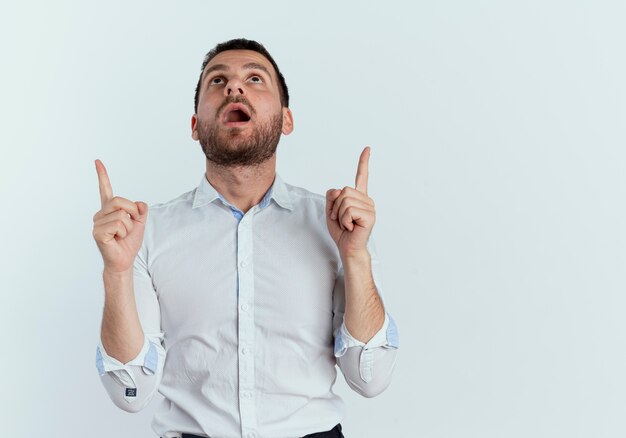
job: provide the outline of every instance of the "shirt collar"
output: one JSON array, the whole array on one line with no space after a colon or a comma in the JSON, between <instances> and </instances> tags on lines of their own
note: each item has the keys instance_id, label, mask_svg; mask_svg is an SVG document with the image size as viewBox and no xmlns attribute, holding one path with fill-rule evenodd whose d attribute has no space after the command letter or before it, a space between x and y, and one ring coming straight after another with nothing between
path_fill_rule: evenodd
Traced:
<instances>
[{"instance_id":1,"label":"shirt collar","mask_svg":"<svg viewBox=\"0 0 626 438\"><path fill-rule=\"evenodd\" d=\"M289 193L285 184L278 174L276 174L274 182L259 204L260 209L267 207L272 199L281 207L286 209L292 211L293 207ZM208 181L205 174L203 174L201 181L195 192L192 207L194 209L211 203L218 199L225 200Z\"/></svg>"},{"instance_id":2,"label":"shirt collar","mask_svg":"<svg viewBox=\"0 0 626 438\"><path fill-rule=\"evenodd\" d=\"M293 209L293 205L291 201L291 197L288 190L286 185L283 181L278 174L276 174L274 182L270 190L271 194L271 198L280 206L290 211L294 210Z\"/></svg>"}]
</instances>

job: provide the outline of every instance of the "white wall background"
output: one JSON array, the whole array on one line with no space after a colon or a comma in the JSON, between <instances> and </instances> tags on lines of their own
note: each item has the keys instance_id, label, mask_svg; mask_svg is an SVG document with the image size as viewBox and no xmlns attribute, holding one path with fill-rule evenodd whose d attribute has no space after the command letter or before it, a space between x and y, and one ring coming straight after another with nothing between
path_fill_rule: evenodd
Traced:
<instances>
[{"instance_id":1,"label":"white wall background","mask_svg":"<svg viewBox=\"0 0 626 438\"><path fill-rule=\"evenodd\" d=\"M4 2L0 9L0 200L0 275L0 421L3 437L149 437L153 404L136 416L118 410L108 399L95 370L94 354L103 303L102 262L91 235L93 214L100 208L94 159L101 158L108 167L115 193L134 200L161 203L197 186L204 170L204 157L190 136L193 93L203 56L215 43L239 36L257 39L267 46L283 70L291 91L297 130L279 146L279 171L286 181L318 191L352 183L359 151L366 144L372 144L370 191L378 206L377 240L388 307L399 323L402 345L393 385L377 399L361 399L339 384L350 406L344 424L347 437L626 437L626 207L626 119L625 2L596 0L464 1L227 2L207 1L39 1Z\"/></svg>"}]
</instances>

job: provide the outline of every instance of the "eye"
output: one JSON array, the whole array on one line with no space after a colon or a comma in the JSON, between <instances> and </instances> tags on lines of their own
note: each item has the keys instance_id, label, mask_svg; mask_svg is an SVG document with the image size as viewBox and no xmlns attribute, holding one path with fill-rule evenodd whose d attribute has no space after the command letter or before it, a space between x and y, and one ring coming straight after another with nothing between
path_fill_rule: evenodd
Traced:
<instances>
[{"instance_id":1,"label":"eye","mask_svg":"<svg viewBox=\"0 0 626 438\"><path fill-rule=\"evenodd\" d=\"M210 86L211 85L219 85L224 83L224 78L220 76L217 76L213 78L209 81Z\"/></svg>"},{"instance_id":2,"label":"eye","mask_svg":"<svg viewBox=\"0 0 626 438\"><path fill-rule=\"evenodd\" d=\"M250 77L249 80L254 83L263 83L263 79L259 76L258 75L254 75Z\"/></svg>"}]
</instances>

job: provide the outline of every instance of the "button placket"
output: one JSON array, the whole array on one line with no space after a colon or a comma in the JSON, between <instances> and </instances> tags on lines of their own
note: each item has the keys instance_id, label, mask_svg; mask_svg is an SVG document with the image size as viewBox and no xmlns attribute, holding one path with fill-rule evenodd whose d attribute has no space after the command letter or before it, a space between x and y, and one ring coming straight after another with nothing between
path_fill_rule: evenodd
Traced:
<instances>
[{"instance_id":1,"label":"button placket","mask_svg":"<svg viewBox=\"0 0 626 438\"><path fill-rule=\"evenodd\" d=\"M252 221L256 207L252 207L243 217L239 223L237 234L237 251L239 286L238 301L238 332L239 340L238 358L239 368L238 372L239 382L239 405L241 421L242 436L254 436L257 425L256 412L254 400L255 379L254 356L254 316L250 303L254 303L253 252L253 232Z\"/></svg>"}]
</instances>

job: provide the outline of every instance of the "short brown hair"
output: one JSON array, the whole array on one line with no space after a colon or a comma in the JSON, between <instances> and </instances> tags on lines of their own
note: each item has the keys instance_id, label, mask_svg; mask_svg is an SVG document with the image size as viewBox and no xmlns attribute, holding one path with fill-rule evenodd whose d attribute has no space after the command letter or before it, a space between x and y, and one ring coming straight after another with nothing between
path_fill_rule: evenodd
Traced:
<instances>
[{"instance_id":1,"label":"short brown hair","mask_svg":"<svg viewBox=\"0 0 626 438\"><path fill-rule=\"evenodd\" d=\"M199 95L202 79L202 75L207 64L218 54L225 51L234 50L250 50L262 54L272 65L278 78L280 100L283 107L289 107L289 95L287 86L285 80L276 63L264 46L256 41L242 38L222 42L218 44L205 55L201 68L200 76L195 91L194 106L194 110L197 114L199 99Z\"/></svg>"}]
</instances>

